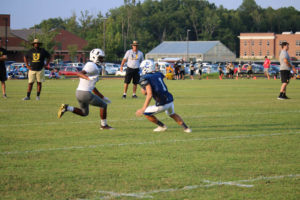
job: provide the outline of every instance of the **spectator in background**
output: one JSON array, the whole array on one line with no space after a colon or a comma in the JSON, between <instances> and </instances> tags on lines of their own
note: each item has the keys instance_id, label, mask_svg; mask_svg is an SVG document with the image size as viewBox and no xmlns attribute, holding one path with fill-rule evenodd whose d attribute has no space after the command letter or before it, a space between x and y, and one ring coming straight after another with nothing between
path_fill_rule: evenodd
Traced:
<instances>
[{"instance_id":1,"label":"spectator in background","mask_svg":"<svg viewBox=\"0 0 300 200\"><path fill-rule=\"evenodd\" d=\"M280 70L281 80L282 84L280 89L280 93L278 97L279 100L284 100L289 99L286 95L286 90L287 86L290 81L291 73L290 74L291 68L295 74L296 72L295 66L292 65L289 54L288 53L289 47L289 43L285 42L282 42L281 47L282 48L279 59L280 59Z\"/></svg>"},{"instance_id":2,"label":"spectator in background","mask_svg":"<svg viewBox=\"0 0 300 200\"><path fill-rule=\"evenodd\" d=\"M225 71L227 79L228 78L230 78L230 68L229 63L225 63L227 64L224 66L226 66Z\"/></svg>"},{"instance_id":3,"label":"spectator in background","mask_svg":"<svg viewBox=\"0 0 300 200\"><path fill-rule=\"evenodd\" d=\"M180 71L180 63L177 61L174 66L175 70L175 79L178 80L180 79L180 75L179 77Z\"/></svg>"},{"instance_id":4,"label":"spectator in background","mask_svg":"<svg viewBox=\"0 0 300 200\"><path fill-rule=\"evenodd\" d=\"M52 79L52 78L55 79L59 79L60 77L57 69L53 69L50 74L49 78Z\"/></svg>"},{"instance_id":5,"label":"spectator in background","mask_svg":"<svg viewBox=\"0 0 300 200\"><path fill-rule=\"evenodd\" d=\"M7 51L3 48L2 47L2 41L0 38L0 78L2 90L3 98L7 99L6 90L6 86L5 82L7 79L7 74L5 64L5 60L7 60Z\"/></svg>"},{"instance_id":6,"label":"spectator in background","mask_svg":"<svg viewBox=\"0 0 300 200\"><path fill-rule=\"evenodd\" d=\"M222 68L220 63L218 67L219 74L219 78L221 81L224 75L223 69Z\"/></svg>"},{"instance_id":7,"label":"spectator in background","mask_svg":"<svg viewBox=\"0 0 300 200\"><path fill-rule=\"evenodd\" d=\"M199 62L199 70L198 68L199 76L199 80L201 80L202 76L202 72L203 66L201 62Z\"/></svg>"},{"instance_id":8,"label":"spectator in background","mask_svg":"<svg viewBox=\"0 0 300 200\"><path fill-rule=\"evenodd\" d=\"M127 95L128 86L130 83L132 79L133 81L133 91L132 98L137 98L136 92L137 86L137 85L139 82L140 76L139 71L140 63L144 60L144 56L142 52L138 50L138 45L139 47L138 41L133 41L132 45L131 43L132 49L127 51L123 59L121 64L120 71L123 72L123 67L126 61L127 63L127 68L124 83L124 87L123 94L122 98L125 99Z\"/></svg>"},{"instance_id":9,"label":"spectator in background","mask_svg":"<svg viewBox=\"0 0 300 200\"><path fill-rule=\"evenodd\" d=\"M27 65L22 65L22 66L19 70L19 72L25 77L23 78L27 78L28 74L28 70L26 66Z\"/></svg>"},{"instance_id":10,"label":"spectator in background","mask_svg":"<svg viewBox=\"0 0 300 200\"><path fill-rule=\"evenodd\" d=\"M155 69L157 72L160 71L160 68L157 62L155 65Z\"/></svg>"},{"instance_id":11,"label":"spectator in background","mask_svg":"<svg viewBox=\"0 0 300 200\"><path fill-rule=\"evenodd\" d=\"M172 67L171 66L170 64L166 69L166 78L169 80L173 80L174 76L174 71Z\"/></svg>"},{"instance_id":12,"label":"spectator in background","mask_svg":"<svg viewBox=\"0 0 300 200\"><path fill-rule=\"evenodd\" d=\"M250 77L253 78L252 63L250 62L247 67L247 76L248 80Z\"/></svg>"},{"instance_id":13,"label":"spectator in background","mask_svg":"<svg viewBox=\"0 0 300 200\"><path fill-rule=\"evenodd\" d=\"M229 67L230 74L230 78L233 79L234 73L234 66L232 62L230 62Z\"/></svg>"},{"instance_id":14,"label":"spectator in background","mask_svg":"<svg viewBox=\"0 0 300 200\"><path fill-rule=\"evenodd\" d=\"M194 80L194 77L195 67L193 63L194 62L190 62L190 76L191 80Z\"/></svg>"},{"instance_id":15,"label":"spectator in background","mask_svg":"<svg viewBox=\"0 0 300 200\"><path fill-rule=\"evenodd\" d=\"M185 78L185 67L184 62L185 61L181 60L180 73L180 77L183 81Z\"/></svg>"},{"instance_id":16,"label":"spectator in background","mask_svg":"<svg viewBox=\"0 0 300 200\"><path fill-rule=\"evenodd\" d=\"M270 65L271 64L270 59L269 60L267 56L265 56L265 60L263 65L264 67L264 72L265 76L269 79L268 80L270 79L269 73Z\"/></svg>"},{"instance_id":17,"label":"spectator in background","mask_svg":"<svg viewBox=\"0 0 300 200\"><path fill-rule=\"evenodd\" d=\"M242 66L241 68L241 63L239 63L236 74L236 78L237 77L241 76L242 78L241 70Z\"/></svg>"},{"instance_id":18,"label":"spectator in background","mask_svg":"<svg viewBox=\"0 0 300 200\"><path fill-rule=\"evenodd\" d=\"M28 77L28 83L27 96L22 100L30 100L30 97L33 85L36 80L37 82L37 93L36 100L40 100L40 95L42 87L42 82L44 82L44 68L50 68L48 67L50 60L50 55L45 49L40 47L41 43L38 39L34 39L33 43L32 41L33 48L28 51L24 57L24 61L26 65L29 70ZM30 66L29 64L30 61Z\"/></svg>"}]
</instances>

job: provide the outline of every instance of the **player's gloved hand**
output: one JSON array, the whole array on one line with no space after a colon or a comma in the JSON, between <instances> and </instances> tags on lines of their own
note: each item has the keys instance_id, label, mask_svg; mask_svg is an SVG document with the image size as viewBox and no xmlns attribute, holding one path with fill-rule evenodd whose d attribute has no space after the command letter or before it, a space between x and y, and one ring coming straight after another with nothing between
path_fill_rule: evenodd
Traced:
<instances>
[{"instance_id":1,"label":"player's gloved hand","mask_svg":"<svg viewBox=\"0 0 300 200\"><path fill-rule=\"evenodd\" d=\"M105 103L110 104L111 102L111 100L109 98L105 97L103 97L104 102L107 102Z\"/></svg>"}]
</instances>

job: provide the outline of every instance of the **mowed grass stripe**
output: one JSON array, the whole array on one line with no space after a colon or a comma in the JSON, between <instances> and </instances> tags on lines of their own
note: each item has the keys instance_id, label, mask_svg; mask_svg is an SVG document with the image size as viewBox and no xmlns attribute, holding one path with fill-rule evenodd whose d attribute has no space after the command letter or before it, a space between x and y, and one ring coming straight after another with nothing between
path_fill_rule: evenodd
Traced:
<instances>
[{"instance_id":1,"label":"mowed grass stripe","mask_svg":"<svg viewBox=\"0 0 300 200\"><path fill-rule=\"evenodd\" d=\"M109 144L101 144L97 145L81 146L61 147L57 148L42 149L32 150L19 151L7 152L0 152L1 155L19 154L30 153L38 153L52 151L61 151L86 149L90 149L106 147L110 147L119 146L117 147L136 145L162 145L170 143L177 143L201 141L218 140L242 139L249 138L261 137L282 136L295 135L300 134L300 130L299 132L279 133L268 134L238 135L234 136L218 137L203 138L183 139L179 139L160 141L146 141L134 143L129 143Z\"/></svg>"},{"instance_id":2,"label":"mowed grass stripe","mask_svg":"<svg viewBox=\"0 0 300 200\"><path fill-rule=\"evenodd\" d=\"M257 112L249 113L251 112L244 114L245 113L240 113L220 114L214 114L208 115L202 114L204 115L188 116L181 116L186 119L208 118L220 118L224 117L245 116L265 115L278 114L291 114L296 113L294 114L300 113L300 110L293 110L293 111L263 112ZM4 124L0 124L0 127L4 127L27 126L47 126L58 125L62 123L61 121L55 120L57 121L49 122L49 121L33 123L24 123ZM67 120L69 121L63 121L63 124L73 124L92 123L96 123L100 121L98 120L89 120L71 121ZM137 121L144 121L147 119L141 118L132 118L130 119L112 119L108 121L113 122L118 122ZM161 120L169 119L169 117L160 117Z\"/></svg>"}]
</instances>

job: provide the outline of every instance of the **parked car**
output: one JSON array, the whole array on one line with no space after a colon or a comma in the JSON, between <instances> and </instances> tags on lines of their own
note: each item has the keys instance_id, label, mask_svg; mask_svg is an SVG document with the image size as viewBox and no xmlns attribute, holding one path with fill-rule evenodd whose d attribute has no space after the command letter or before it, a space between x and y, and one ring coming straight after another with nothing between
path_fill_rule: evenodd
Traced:
<instances>
[{"instance_id":1,"label":"parked car","mask_svg":"<svg viewBox=\"0 0 300 200\"><path fill-rule=\"evenodd\" d=\"M206 74L213 73L217 73L218 71L218 65L216 64L212 64L214 65L207 65L202 68L202 73L208 73Z\"/></svg>"},{"instance_id":2,"label":"parked car","mask_svg":"<svg viewBox=\"0 0 300 200\"><path fill-rule=\"evenodd\" d=\"M51 71L49 70L44 70L44 75L46 78L50 78L49 77L51 73Z\"/></svg>"},{"instance_id":3,"label":"parked car","mask_svg":"<svg viewBox=\"0 0 300 200\"><path fill-rule=\"evenodd\" d=\"M105 63L104 70L105 68L105 74L110 75L115 75L116 73L119 69L118 70L118 65L117 65L113 63Z\"/></svg>"},{"instance_id":4,"label":"parked car","mask_svg":"<svg viewBox=\"0 0 300 200\"><path fill-rule=\"evenodd\" d=\"M279 75L280 69L278 65L271 65L269 70L269 74L270 76L274 76L278 77Z\"/></svg>"},{"instance_id":5,"label":"parked car","mask_svg":"<svg viewBox=\"0 0 300 200\"><path fill-rule=\"evenodd\" d=\"M264 72L264 67L262 65L254 64L252 66L252 70L254 74L263 74Z\"/></svg>"},{"instance_id":6,"label":"parked car","mask_svg":"<svg viewBox=\"0 0 300 200\"><path fill-rule=\"evenodd\" d=\"M126 74L127 67L127 63L126 62L123 66L123 70L121 73L120 68L116 71L115 75L118 76L125 76Z\"/></svg>"},{"instance_id":7,"label":"parked car","mask_svg":"<svg viewBox=\"0 0 300 200\"><path fill-rule=\"evenodd\" d=\"M60 69L59 74L60 76L64 75L65 76L76 76L78 72L79 72L83 69L82 68L70 67L67 67Z\"/></svg>"},{"instance_id":8,"label":"parked car","mask_svg":"<svg viewBox=\"0 0 300 200\"><path fill-rule=\"evenodd\" d=\"M68 66L75 67L79 67L83 68L84 66L84 64L82 63L67 63Z\"/></svg>"}]
</instances>

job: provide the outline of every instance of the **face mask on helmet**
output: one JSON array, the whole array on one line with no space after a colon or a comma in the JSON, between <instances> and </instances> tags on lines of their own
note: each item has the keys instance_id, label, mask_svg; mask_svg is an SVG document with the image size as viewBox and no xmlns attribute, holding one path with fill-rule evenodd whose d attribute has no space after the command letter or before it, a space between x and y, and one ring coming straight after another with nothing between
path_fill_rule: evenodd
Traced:
<instances>
[{"instance_id":1,"label":"face mask on helmet","mask_svg":"<svg viewBox=\"0 0 300 200\"><path fill-rule=\"evenodd\" d=\"M149 73L155 72L155 68L154 64L152 60L145 60L141 63L142 73L143 75Z\"/></svg>"},{"instance_id":2,"label":"face mask on helmet","mask_svg":"<svg viewBox=\"0 0 300 200\"><path fill-rule=\"evenodd\" d=\"M102 63L105 56L104 52L100 49L93 49L90 53L90 60L93 62L97 64L101 64Z\"/></svg>"}]
</instances>

